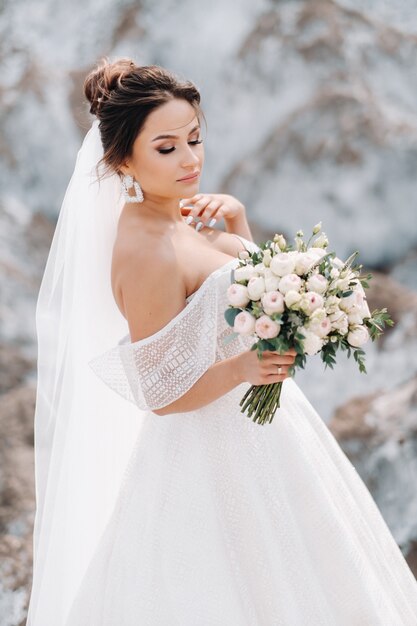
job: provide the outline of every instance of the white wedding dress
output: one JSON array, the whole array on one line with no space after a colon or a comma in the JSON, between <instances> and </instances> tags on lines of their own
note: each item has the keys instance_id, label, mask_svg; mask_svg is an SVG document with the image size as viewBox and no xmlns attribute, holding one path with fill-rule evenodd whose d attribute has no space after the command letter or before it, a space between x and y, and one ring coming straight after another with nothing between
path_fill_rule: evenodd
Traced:
<instances>
[{"instance_id":1,"label":"white wedding dress","mask_svg":"<svg viewBox=\"0 0 417 626\"><path fill-rule=\"evenodd\" d=\"M129 337L91 363L96 373L113 389L148 412L126 469L116 506L78 590L65 626L417 626L417 583L371 495L330 431L292 378L284 380L280 406L271 424L260 426L241 412L239 403L250 383L246 383L196 411L159 416L151 411L183 395L214 362L249 348L254 339L240 337L229 343L223 341L232 331L225 321L226 291L238 259L233 259L212 273L189 299L187 306L162 329L145 339L130 344ZM240 237L248 249L257 244Z\"/></svg>"}]
</instances>

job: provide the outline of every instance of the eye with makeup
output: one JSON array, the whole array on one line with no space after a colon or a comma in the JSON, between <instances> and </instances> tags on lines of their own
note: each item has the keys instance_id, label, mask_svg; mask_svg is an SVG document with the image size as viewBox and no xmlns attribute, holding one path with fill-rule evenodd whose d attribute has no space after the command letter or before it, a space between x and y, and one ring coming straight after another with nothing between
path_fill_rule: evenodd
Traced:
<instances>
[{"instance_id":1,"label":"eye with makeup","mask_svg":"<svg viewBox=\"0 0 417 626\"><path fill-rule=\"evenodd\" d=\"M175 150L175 147L170 147L172 148L164 149L161 148L156 150L162 154L168 154ZM197 139L199 140L195 140L188 142L191 145L195 145L203 143L203 139Z\"/></svg>"}]
</instances>

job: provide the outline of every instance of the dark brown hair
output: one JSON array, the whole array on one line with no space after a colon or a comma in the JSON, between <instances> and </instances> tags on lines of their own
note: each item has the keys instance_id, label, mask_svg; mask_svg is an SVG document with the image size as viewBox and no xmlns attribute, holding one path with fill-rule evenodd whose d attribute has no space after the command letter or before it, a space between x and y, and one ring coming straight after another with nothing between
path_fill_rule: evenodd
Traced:
<instances>
[{"instance_id":1,"label":"dark brown hair","mask_svg":"<svg viewBox=\"0 0 417 626\"><path fill-rule=\"evenodd\" d=\"M159 106L175 98L180 98L189 102L198 114L204 115L200 107L200 94L196 86L190 81L182 80L170 71L158 65L138 66L130 58L123 58L111 63L105 56L86 77L84 83L84 93L90 104L90 112L99 118L99 127L104 154L99 164L104 163L108 171L120 173L120 165L132 154L134 141L144 125L148 115Z\"/></svg>"}]
</instances>

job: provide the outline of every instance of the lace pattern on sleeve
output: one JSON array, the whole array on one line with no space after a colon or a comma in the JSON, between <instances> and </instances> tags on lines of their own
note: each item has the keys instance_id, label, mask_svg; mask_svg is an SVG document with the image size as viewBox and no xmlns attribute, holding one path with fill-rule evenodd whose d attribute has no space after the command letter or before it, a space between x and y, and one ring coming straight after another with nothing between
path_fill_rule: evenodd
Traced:
<instances>
[{"instance_id":1,"label":"lace pattern on sleeve","mask_svg":"<svg viewBox=\"0 0 417 626\"><path fill-rule=\"evenodd\" d=\"M115 347L96 357L89 362L90 367L109 387L144 410L152 410L161 408L171 403L186 393L216 360L217 311L217 291L208 284L205 289L199 291L189 303L166 326L149 337L133 343L128 342L129 335Z\"/></svg>"}]
</instances>

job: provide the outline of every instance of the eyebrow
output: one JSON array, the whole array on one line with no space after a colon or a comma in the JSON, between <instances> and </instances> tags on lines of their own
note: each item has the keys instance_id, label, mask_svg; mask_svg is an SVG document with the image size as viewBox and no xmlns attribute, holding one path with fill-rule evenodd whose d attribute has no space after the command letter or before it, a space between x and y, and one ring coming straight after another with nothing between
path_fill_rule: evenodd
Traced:
<instances>
[{"instance_id":1,"label":"eyebrow","mask_svg":"<svg viewBox=\"0 0 417 626\"><path fill-rule=\"evenodd\" d=\"M161 135L159 135L152 140L152 142L153 142L159 139L172 138L178 139L177 138L179 137L177 135L163 134ZM197 125L191 129L189 133L190 134L191 134L196 130L200 128L200 125Z\"/></svg>"}]
</instances>

